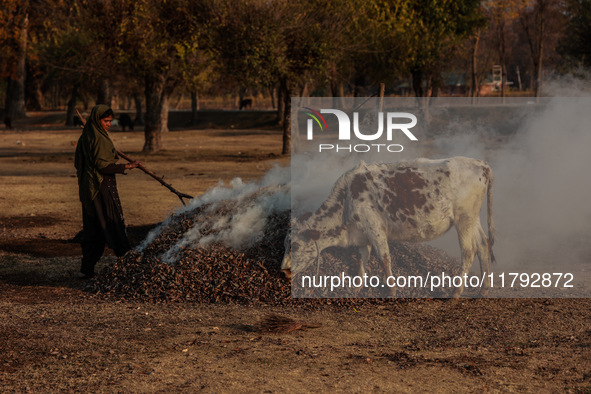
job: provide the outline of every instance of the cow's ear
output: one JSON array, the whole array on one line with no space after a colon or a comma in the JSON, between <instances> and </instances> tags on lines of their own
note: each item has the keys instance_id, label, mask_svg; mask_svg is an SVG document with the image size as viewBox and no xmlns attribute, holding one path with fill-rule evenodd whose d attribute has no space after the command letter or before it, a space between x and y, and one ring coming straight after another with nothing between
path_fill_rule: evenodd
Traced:
<instances>
[{"instance_id":1,"label":"cow's ear","mask_svg":"<svg viewBox=\"0 0 591 394\"><path fill-rule=\"evenodd\" d=\"M301 233L301 237L304 241L308 242L313 240L316 241L321 238L320 237L321 235L320 231L316 230L309 229L302 232Z\"/></svg>"}]
</instances>

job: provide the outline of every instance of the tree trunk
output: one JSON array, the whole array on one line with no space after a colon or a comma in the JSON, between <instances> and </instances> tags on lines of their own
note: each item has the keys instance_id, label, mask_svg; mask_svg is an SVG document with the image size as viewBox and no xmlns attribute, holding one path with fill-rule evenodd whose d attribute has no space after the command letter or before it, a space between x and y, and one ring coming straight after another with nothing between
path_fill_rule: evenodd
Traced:
<instances>
[{"instance_id":1,"label":"tree trunk","mask_svg":"<svg viewBox=\"0 0 591 394\"><path fill-rule=\"evenodd\" d=\"M285 105L284 92L280 82L280 86L277 90L277 122L279 126L283 126L285 119L284 114L285 116Z\"/></svg>"},{"instance_id":2,"label":"tree trunk","mask_svg":"<svg viewBox=\"0 0 591 394\"><path fill-rule=\"evenodd\" d=\"M536 65L535 76L535 89L534 93L536 98L537 98L541 97L542 77L542 55L543 57L542 51L543 49L540 45L540 52L538 56L538 60Z\"/></svg>"},{"instance_id":3,"label":"tree trunk","mask_svg":"<svg viewBox=\"0 0 591 394\"><path fill-rule=\"evenodd\" d=\"M96 104L103 104L108 106L111 107L112 102L112 96L110 84L109 80L107 78L103 78L99 84L99 88L97 94L97 100Z\"/></svg>"},{"instance_id":4,"label":"tree trunk","mask_svg":"<svg viewBox=\"0 0 591 394\"><path fill-rule=\"evenodd\" d=\"M162 141L161 137L162 133L168 131L168 99L172 89L167 86L167 79L165 75L151 75L146 77L145 82L146 108L144 135L145 133L145 142L143 148L143 152L150 153L156 152L162 149Z\"/></svg>"},{"instance_id":5,"label":"tree trunk","mask_svg":"<svg viewBox=\"0 0 591 394\"><path fill-rule=\"evenodd\" d=\"M24 84L24 80L14 80L9 78L7 81L6 93L5 106L5 116L13 121L22 118L26 117L25 106Z\"/></svg>"},{"instance_id":6,"label":"tree trunk","mask_svg":"<svg viewBox=\"0 0 591 394\"><path fill-rule=\"evenodd\" d=\"M238 92L238 101L237 105L239 109L242 109L242 103L246 95L248 89L241 87Z\"/></svg>"},{"instance_id":7,"label":"tree trunk","mask_svg":"<svg viewBox=\"0 0 591 394\"><path fill-rule=\"evenodd\" d=\"M160 111L161 133L165 133L169 131L168 124L169 116L169 112L170 94L165 91L162 95L162 98L160 106Z\"/></svg>"},{"instance_id":8,"label":"tree trunk","mask_svg":"<svg viewBox=\"0 0 591 394\"><path fill-rule=\"evenodd\" d=\"M299 99L299 107L310 105L309 102L309 87L308 82L305 82L301 88L300 90Z\"/></svg>"},{"instance_id":9,"label":"tree trunk","mask_svg":"<svg viewBox=\"0 0 591 394\"><path fill-rule=\"evenodd\" d=\"M275 95L276 90L274 87L270 87L272 88L269 88L271 99L272 110L277 108L276 103L276 93Z\"/></svg>"},{"instance_id":10,"label":"tree trunk","mask_svg":"<svg viewBox=\"0 0 591 394\"><path fill-rule=\"evenodd\" d=\"M26 76L25 97L26 110L31 111L41 111L44 105L43 100L43 96L42 87L44 74L37 69L36 69L27 62L26 72L27 72Z\"/></svg>"},{"instance_id":11,"label":"tree trunk","mask_svg":"<svg viewBox=\"0 0 591 394\"><path fill-rule=\"evenodd\" d=\"M502 100L502 103L505 103L505 89L506 67L506 57L505 34L505 24L502 20L498 23L497 30L498 48L499 62L501 66L501 81L500 92Z\"/></svg>"},{"instance_id":12,"label":"tree trunk","mask_svg":"<svg viewBox=\"0 0 591 394\"><path fill-rule=\"evenodd\" d=\"M333 107L342 109L344 106L343 98L344 94L344 89L343 84L338 75L337 71L336 64L333 64L332 69L330 84L331 92L333 99Z\"/></svg>"},{"instance_id":13,"label":"tree trunk","mask_svg":"<svg viewBox=\"0 0 591 394\"><path fill-rule=\"evenodd\" d=\"M380 83L379 93L379 97L378 112L383 112L383 107L385 92L385 83Z\"/></svg>"},{"instance_id":14,"label":"tree trunk","mask_svg":"<svg viewBox=\"0 0 591 394\"><path fill-rule=\"evenodd\" d=\"M430 95L431 98L440 96L441 87L443 86L443 82L440 76L436 73L435 72L428 80Z\"/></svg>"},{"instance_id":15,"label":"tree trunk","mask_svg":"<svg viewBox=\"0 0 591 394\"><path fill-rule=\"evenodd\" d=\"M191 117L190 126L196 126L198 123L199 100L199 96L197 92L192 90L191 95Z\"/></svg>"},{"instance_id":16,"label":"tree trunk","mask_svg":"<svg viewBox=\"0 0 591 394\"><path fill-rule=\"evenodd\" d=\"M544 36L545 30L545 24L547 8L547 4L545 0L536 0L534 4L533 13L533 26L530 26L530 15L527 10L521 15L520 19L521 25L527 39L528 45L533 67L532 72L532 79L530 85L534 92L536 98L540 97L542 70Z\"/></svg>"},{"instance_id":17,"label":"tree trunk","mask_svg":"<svg viewBox=\"0 0 591 394\"><path fill-rule=\"evenodd\" d=\"M76 113L76 104L78 96L79 83L75 83L72 88L70 100L68 102L67 106L66 121L66 125L69 126L73 126L74 124L74 117Z\"/></svg>"},{"instance_id":18,"label":"tree trunk","mask_svg":"<svg viewBox=\"0 0 591 394\"><path fill-rule=\"evenodd\" d=\"M480 37L480 31L477 31L476 35L475 35L472 48L471 69L471 97L473 98L472 103L476 101L473 99L479 96L480 85L478 80L477 69L477 62L478 58L477 55Z\"/></svg>"},{"instance_id":19,"label":"tree trunk","mask_svg":"<svg viewBox=\"0 0 591 394\"><path fill-rule=\"evenodd\" d=\"M60 90L61 90L59 86L52 86L50 90L51 98L51 109L55 110L59 109L60 103L60 96L59 94Z\"/></svg>"},{"instance_id":20,"label":"tree trunk","mask_svg":"<svg viewBox=\"0 0 591 394\"><path fill-rule=\"evenodd\" d=\"M181 93L178 98L177 101L174 106L174 109L177 110L181 109L182 104L184 97L185 96Z\"/></svg>"},{"instance_id":21,"label":"tree trunk","mask_svg":"<svg viewBox=\"0 0 591 394\"><path fill-rule=\"evenodd\" d=\"M86 94L82 94L80 98L81 98L83 106L84 109L87 110L89 109L89 99L87 95Z\"/></svg>"},{"instance_id":22,"label":"tree trunk","mask_svg":"<svg viewBox=\"0 0 591 394\"><path fill-rule=\"evenodd\" d=\"M533 54L534 66L535 90L534 92L536 99L541 96L543 53L543 49L545 37L545 24L547 8L547 4L545 0L539 0L536 2L537 12L535 16L536 46L536 50Z\"/></svg>"},{"instance_id":23,"label":"tree trunk","mask_svg":"<svg viewBox=\"0 0 591 394\"><path fill-rule=\"evenodd\" d=\"M423 82L425 73L421 68L414 68L411 73L412 75L412 86L415 93L417 105L417 110L419 114L419 118L426 122L430 122L429 109L429 98L425 96L427 96L428 89L427 91L423 86ZM427 90L430 86L426 86Z\"/></svg>"},{"instance_id":24,"label":"tree trunk","mask_svg":"<svg viewBox=\"0 0 591 394\"><path fill-rule=\"evenodd\" d=\"M142 110L142 98L140 93L136 91L134 91L133 96L136 109L136 116L134 122L137 125L143 125L145 124L143 111Z\"/></svg>"},{"instance_id":25,"label":"tree trunk","mask_svg":"<svg viewBox=\"0 0 591 394\"><path fill-rule=\"evenodd\" d=\"M416 97L424 97L424 90L422 85L423 79L423 73L421 69L419 68L414 68L411 73L412 75L412 86Z\"/></svg>"},{"instance_id":26,"label":"tree trunk","mask_svg":"<svg viewBox=\"0 0 591 394\"><path fill-rule=\"evenodd\" d=\"M17 46L17 54L15 68L7 83L5 102L5 117L12 121L17 119L26 117L25 106L25 90L26 68L27 41L28 29L28 15L25 15L22 25Z\"/></svg>"},{"instance_id":27,"label":"tree trunk","mask_svg":"<svg viewBox=\"0 0 591 394\"><path fill-rule=\"evenodd\" d=\"M111 105L111 85L108 80L109 79L105 78L101 80L97 94L96 101L97 104L104 104L110 107Z\"/></svg>"},{"instance_id":28,"label":"tree trunk","mask_svg":"<svg viewBox=\"0 0 591 394\"><path fill-rule=\"evenodd\" d=\"M501 79L501 93L502 103L504 104L506 101L505 96L506 98L505 88L506 72L506 68L504 60L501 65L501 70L502 74Z\"/></svg>"},{"instance_id":29,"label":"tree trunk","mask_svg":"<svg viewBox=\"0 0 591 394\"><path fill-rule=\"evenodd\" d=\"M291 93L286 79L282 78L280 82L280 86L281 96L283 103L283 138L282 155L286 155L291 153Z\"/></svg>"}]
</instances>

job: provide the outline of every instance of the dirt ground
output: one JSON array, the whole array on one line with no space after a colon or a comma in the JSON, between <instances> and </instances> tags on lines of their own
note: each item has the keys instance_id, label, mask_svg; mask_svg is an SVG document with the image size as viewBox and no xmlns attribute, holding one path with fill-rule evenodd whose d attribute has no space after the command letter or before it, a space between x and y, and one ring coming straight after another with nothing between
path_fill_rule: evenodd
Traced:
<instances>
[{"instance_id":1,"label":"dirt ground","mask_svg":"<svg viewBox=\"0 0 591 394\"><path fill-rule=\"evenodd\" d=\"M302 392L314 391L362 392L591 392L591 301L587 299L465 299L454 303L441 300L395 300L388 304L345 309L328 305L317 310L194 304L149 304L96 298L76 276L81 253L79 244L71 242L81 228L81 212L72 157L80 129L62 127L63 114L33 113L13 130L0 130L0 392L90 391L95 392ZM221 180L227 182L237 176L247 179L256 179L275 164L288 164L290 158L280 157L281 131L271 127L240 129L239 122L223 128L174 129L164 136L165 151L149 157L140 153L143 142L143 132L112 133L119 149L138 159L182 192L197 196ZM118 178L119 190L132 242L138 243L148 230L181 205L178 198L139 170ZM320 328L277 334L258 332L257 324L270 312L311 323L322 323ZM109 251L99 264L99 270L116 259ZM220 113L221 118L232 119L233 112Z\"/></svg>"}]
</instances>

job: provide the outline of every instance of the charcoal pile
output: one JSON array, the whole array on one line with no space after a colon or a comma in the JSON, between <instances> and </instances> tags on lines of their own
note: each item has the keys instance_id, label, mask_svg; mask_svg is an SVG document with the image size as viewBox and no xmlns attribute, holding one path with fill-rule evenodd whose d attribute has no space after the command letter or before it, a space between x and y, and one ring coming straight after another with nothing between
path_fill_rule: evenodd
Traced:
<instances>
[{"instance_id":1,"label":"charcoal pile","mask_svg":"<svg viewBox=\"0 0 591 394\"><path fill-rule=\"evenodd\" d=\"M279 268L284 251L283 243L289 227L289 210L267 216L265 230L257 243L241 250L237 250L216 242L203 246L182 247L174 254L175 262L162 260L187 232L199 227L203 238L218 231L212 227L210 217L217 218L229 209L228 204L216 209L206 206L189 214L182 214L172 220L154 241L142 251L132 251L102 271L93 284L93 290L100 294L144 301L162 301L166 302L185 301L208 303L257 303L279 305L290 302L290 281L284 278Z\"/></svg>"},{"instance_id":2,"label":"charcoal pile","mask_svg":"<svg viewBox=\"0 0 591 394\"><path fill-rule=\"evenodd\" d=\"M280 188L273 187L249 191L246 196L205 203L172 216L157 230L141 248L130 252L102 271L91 284L92 290L101 296L153 302L181 302L259 304L281 306L318 306L323 304L346 305L387 302L375 299L352 299L347 297L374 297L380 294L355 294L344 292L329 294L297 294L303 297L332 297L323 299L309 298L292 298L291 282L282 275L280 267L284 252L284 240L290 227L290 210L279 204L268 204L269 195L286 192ZM436 249L423 245L396 243L391 246L395 274L403 272L414 273L437 269L451 272L458 269L458 262ZM238 247L229 247L222 236L237 235L229 229L239 217L249 217L248 238ZM350 269L339 264L342 254L358 253L354 250L332 248L322 253L322 259L331 265L335 271L342 270L347 273ZM383 276L383 268L372 257L366 271L372 275ZM264 199L265 205L264 217L254 219L252 214ZM408 292L399 294L408 297L415 295Z\"/></svg>"}]
</instances>

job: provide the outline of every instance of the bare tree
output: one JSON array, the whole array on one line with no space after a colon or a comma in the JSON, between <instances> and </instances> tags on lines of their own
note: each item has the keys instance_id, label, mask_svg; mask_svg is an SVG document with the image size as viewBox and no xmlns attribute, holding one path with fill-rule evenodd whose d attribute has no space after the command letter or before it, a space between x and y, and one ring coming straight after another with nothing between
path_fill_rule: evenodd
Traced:
<instances>
[{"instance_id":1,"label":"bare tree","mask_svg":"<svg viewBox=\"0 0 591 394\"><path fill-rule=\"evenodd\" d=\"M539 97L541 93L541 89L543 74L543 69L547 48L552 51L552 46L547 45L557 42L563 29L561 3L556 0L526 0L524 5L519 11L519 22L525 36L529 52L531 58L534 96Z\"/></svg>"},{"instance_id":2,"label":"bare tree","mask_svg":"<svg viewBox=\"0 0 591 394\"><path fill-rule=\"evenodd\" d=\"M512 40L514 20L517 16L517 9L520 0L492 0L487 2L485 8L491 24L491 28L494 33L498 63L501 67L501 73L500 94L504 101L506 94L505 88L506 88L507 65L511 47L508 43Z\"/></svg>"},{"instance_id":3,"label":"bare tree","mask_svg":"<svg viewBox=\"0 0 591 394\"><path fill-rule=\"evenodd\" d=\"M7 119L14 120L26 116L25 109L25 94L26 64L29 20L29 1L12 1L2 4L5 8L2 12L3 19L5 22L0 35L4 61L3 67L7 83L5 102L5 115Z\"/></svg>"}]
</instances>

